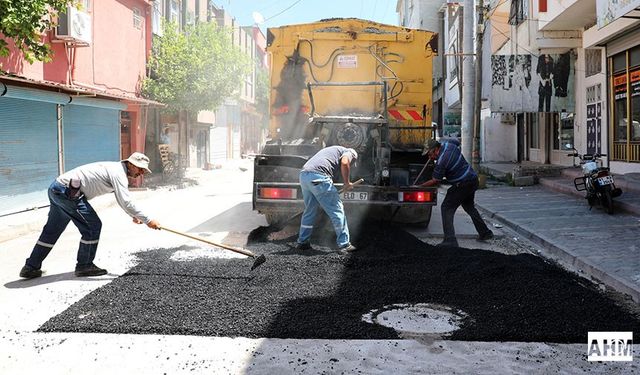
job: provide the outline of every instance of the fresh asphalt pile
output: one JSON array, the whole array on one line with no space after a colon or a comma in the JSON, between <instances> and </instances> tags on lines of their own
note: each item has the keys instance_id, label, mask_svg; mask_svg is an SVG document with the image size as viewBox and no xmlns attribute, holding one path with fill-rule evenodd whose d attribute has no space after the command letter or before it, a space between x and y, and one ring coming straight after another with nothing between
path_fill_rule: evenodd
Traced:
<instances>
[{"instance_id":1,"label":"fresh asphalt pile","mask_svg":"<svg viewBox=\"0 0 640 375\"><path fill-rule=\"evenodd\" d=\"M362 225L363 231L352 235L360 251L350 254L342 254L332 249L333 236L319 230L313 241L315 250L301 251L291 248L295 237L280 241L266 241L269 230L262 227L251 233L248 248L257 254L267 254L267 262L253 272L249 270L254 259L221 259L203 258L187 261L170 260L173 252L189 250L186 246L176 249L153 249L139 253L139 264L117 279L88 295L43 325L39 331L169 334L264 338L339 339L396 339L401 337L394 329L364 322L362 316L373 310L394 304L434 303L461 310L466 314L461 328L449 337L454 340L585 343L589 331L640 331L640 318L623 310L591 284L535 256L527 254L509 255L483 250L456 248L436 248L422 242L400 228L383 223L372 222Z\"/></svg>"}]
</instances>

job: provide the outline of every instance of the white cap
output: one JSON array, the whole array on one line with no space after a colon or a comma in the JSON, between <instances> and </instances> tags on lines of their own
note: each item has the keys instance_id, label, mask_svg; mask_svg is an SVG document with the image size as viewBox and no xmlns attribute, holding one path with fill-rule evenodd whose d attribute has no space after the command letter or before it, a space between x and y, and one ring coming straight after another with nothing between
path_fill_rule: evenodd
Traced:
<instances>
[{"instance_id":1,"label":"white cap","mask_svg":"<svg viewBox=\"0 0 640 375\"><path fill-rule=\"evenodd\" d=\"M146 172L151 173L150 169L148 168L149 164L149 158L145 155L139 152L135 152L127 159L122 161L127 161L136 166L137 167L144 169Z\"/></svg>"}]
</instances>

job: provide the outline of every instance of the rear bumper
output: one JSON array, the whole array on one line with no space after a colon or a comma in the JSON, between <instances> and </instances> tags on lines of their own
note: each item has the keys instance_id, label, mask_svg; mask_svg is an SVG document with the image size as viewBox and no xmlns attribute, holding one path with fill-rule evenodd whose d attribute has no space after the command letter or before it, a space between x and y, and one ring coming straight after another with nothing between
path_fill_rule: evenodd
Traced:
<instances>
[{"instance_id":1,"label":"rear bumper","mask_svg":"<svg viewBox=\"0 0 640 375\"><path fill-rule=\"evenodd\" d=\"M437 188L384 186L364 185L357 185L349 192L354 192L356 197L360 195L356 193L366 192L368 200L356 200L346 199L343 194L342 201L345 207L382 207L423 208L437 205ZM253 193L253 208L258 211L283 212L300 211L304 209L304 204L301 189L299 183L273 183L259 182L254 184ZM296 189L295 199L269 199L261 198L260 191L264 188L277 188ZM401 201L401 193L406 193L409 192L420 192L429 193L429 200L421 202L413 202ZM342 184L334 184L338 190L342 189Z\"/></svg>"}]
</instances>

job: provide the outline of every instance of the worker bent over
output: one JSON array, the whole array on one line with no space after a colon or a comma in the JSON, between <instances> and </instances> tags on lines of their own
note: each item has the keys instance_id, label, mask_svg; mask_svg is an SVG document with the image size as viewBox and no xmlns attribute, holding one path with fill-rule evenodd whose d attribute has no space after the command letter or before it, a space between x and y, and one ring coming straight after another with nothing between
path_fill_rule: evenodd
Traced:
<instances>
[{"instance_id":1,"label":"worker bent over","mask_svg":"<svg viewBox=\"0 0 640 375\"><path fill-rule=\"evenodd\" d=\"M20 272L20 276L24 278L34 278L42 275L41 267L43 262L71 220L79 230L81 237L77 255L77 262L75 270L75 276L97 276L107 274L106 270L100 268L93 264L97 249L102 225L101 221L97 214L88 201L95 197L109 193L114 192L118 204L131 216L136 224L146 223L150 228L157 229L161 228L158 222L149 218L130 201L127 177L135 178L149 171L148 167L149 161L148 157L141 153L135 152L127 159L120 162L98 162L80 166L65 173L56 178L48 189L50 208L47 222L26 263Z\"/></svg>"},{"instance_id":2,"label":"worker bent over","mask_svg":"<svg viewBox=\"0 0 640 375\"><path fill-rule=\"evenodd\" d=\"M487 226L475 207L475 193L478 188L478 176L461 154L460 143L457 139L446 139L441 143L433 139L428 139L424 144L423 155L428 155L429 159L435 161L436 165L431 179L421 185L426 187L438 185L445 177L451 185L441 205L441 211L444 235L444 240L438 246L458 246L454 226L454 215L460 205L470 216L479 235L478 240L485 240L493 238L493 233Z\"/></svg>"},{"instance_id":3,"label":"worker bent over","mask_svg":"<svg viewBox=\"0 0 640 375\"><path fill-rule=\"evenodd\" d=\"M333 178L339 167L344 183L344 191L350 190L354 185L350 182L350 169L351 163L355 162L358 156L355 150L339 146L330 146L321 150L306 162L299 176L305 207L302 217L296 248L304 250L311 248L310 241L319 206L327 213L334 228L337 237L336 241L340 251L352 251L356 250L355 246L351 245L348 227L343 205L337 189L333 184Z\"/></svg>"}]
</instances>

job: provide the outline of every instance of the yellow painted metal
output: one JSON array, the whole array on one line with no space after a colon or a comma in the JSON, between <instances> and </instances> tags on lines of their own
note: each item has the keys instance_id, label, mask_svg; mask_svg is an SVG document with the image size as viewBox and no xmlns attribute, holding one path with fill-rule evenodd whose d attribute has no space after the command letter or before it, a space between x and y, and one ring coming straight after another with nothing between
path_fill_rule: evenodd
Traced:
<instances>
[{"instance_id":1,"label":"yellow painted metal","mask_svg":"<svg viewBox=\"0 0 640 375\"><path fill-rule=\"evenodd\" d=\"M391 129L390 136L392 143L402 147L421 145L426 137L431 137L431 129L414 129L419 126L431 126L432 90L432 60L436 53L431 47L438 44L431 41L438 37L436 33L388 25L357 19L334 19L314 23L291 25L268 29L268 50L271 66L270 84L271 88L270 134L273 139L285 133L284 128L288 126L304 127L310 114L301 116L291 125L291 116L282 116L299 110L303 113L311 108L307 90L300 90L300 83L295 91L288 88L287 81L294 79L287 64L297 52L302 59L300 64L304 72L304 82L387 82L388 88L387 95L389 109L417 111L420 115L419 121L413 117L402 120L389 116L389 127L403 127L408 129ZM359 115L369 116L379 114L384 115L382 86L352 86L340 87L313 87L315 114L324 116ZM300 102L282 99L290 95L300 93Z\"/></svg>"}]
</instances>

